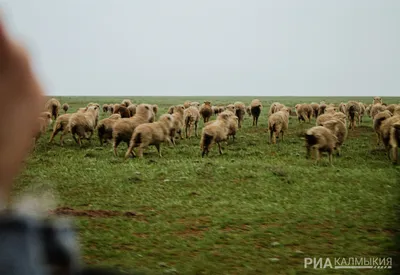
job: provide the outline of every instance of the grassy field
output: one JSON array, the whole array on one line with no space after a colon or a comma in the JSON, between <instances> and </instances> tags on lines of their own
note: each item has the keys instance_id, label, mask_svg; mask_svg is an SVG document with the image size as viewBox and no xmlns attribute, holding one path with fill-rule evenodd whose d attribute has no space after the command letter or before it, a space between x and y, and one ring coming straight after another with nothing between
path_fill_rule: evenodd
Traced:
<instances>
[{"instance_id":1,"label":"grassy field","mask_svg":"<svg viewBox=\"0 0 400 275\"><path fill-rule=\"evenodd\" d=\"M136 269L152 274L386 274L381 270L358 270L340 271L329 269L304 269L304 257L389 257L396 253L393 244L397 223L395 209L398 202L399 168L388 161L383 148L377 148L371 120L366 116L361 127L349 132L340 157L334 157L332 168L325 155L318 165L305 158L303 131L315 124L299 124L296 118L291 118L287 138L279 145L269 145L266 131L268 106L275 100L293 107L297 103L325 100L329 103L339 103L350 98L260 98L264 105L258 127L251 127L251 118L247 116L235 142L224 146L224 155L220 156L216 147L202 160L198 138L177 141L177 147L162 146L163 158L159 158L154 147L149 148L142 159L122 159L127 147L124 143L119 146L120 157L113 157L111 145L101 147L96 137L80 149L68 135L63 148L58 145L59 135L53 145L46 144L51 133L41 139L36 150L29 158L26 169L17 180L15 196L25 192L37 192L45 188L57 194L59 207L72 214L79 231L84 261L88 264L117 267L122 270ZM169 105L180 104L187 99L201 102L208 98L214 104L223 103L227 104L239 100L248 105L253 97L213 97L209 98L169 97L134 97L133 102L157 103L161 109L158 115L165 113ZM63 97L58 100L71 104L70 112L91 102L106 103L119 103L124 98ZM386 103L400 103L399 98L383 98ZM373 98L356 98L369 104Z\"/></svg>"}]
</instances>

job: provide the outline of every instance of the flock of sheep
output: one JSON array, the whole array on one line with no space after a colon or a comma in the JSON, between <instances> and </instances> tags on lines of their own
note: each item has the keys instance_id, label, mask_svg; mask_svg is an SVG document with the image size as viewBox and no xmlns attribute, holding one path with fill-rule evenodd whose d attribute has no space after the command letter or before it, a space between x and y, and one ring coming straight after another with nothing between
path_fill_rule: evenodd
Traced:
<instances>
[{"instance_id":1,"label":"flock of sheep","mask_svg":"<svg viewBox=\"0 0 400 275\"><path fill-rule=\"evenodd\" d=\"M198 124L201 117L205 123L201 133L200 144L203 157L208 154L212 146L216 143L222 155L221 143L232 137L234 142L237 131L241 128L246 113L253 118L253 126L257 126L263 107L260 100L254 99L247 108L244 103L238 102L224 106L212 106L208 100L202 104L188 101L181 105L171 106L166 114L161 115L156 122L156 116L158 109L158 105L142 104L135 105L128 99L123 100L121 104L104 104L100 110L100 104L92 103L74 113L67 113L69 108L68 104L61 105L57 99L52 98L45 104L45 110L38 119L40 130L39 134L35 136L35 141L46 131L48 126L55 120L49 143L53 142L56 135L61 132L60 142L63 146L63 138L68 132L81 147L83 139L90 140L96 130L101 145L109 141L113 144L114 156L118 155L117 150L119 143L124 142L129 146L124 157L136 156L134 148L137 148L138 157L143 157L143 150L150 145L154 145L161 157L160 145L165 142L175 147L175 138L183 139L183 130L186 138L190 138L193 133L198 137ZM397 164L398 147L400 140L400 105L395 104L385 105L380 97L374 97L372 104L367 105L361 102L351 101L337 105L321 103L299 104L292 108L276 102L270 106L268 114L268 130L271 144L275 144L278 137L283 141L284 133L289 129L289 116L297 116L299 122L309 122L315 117L316 125L305 132L307 156L315 155L317 162L322 152L328 152L330 164L334 152L340 155L340 148L347 136L348 129L354 130L361 122L365 114L371 117L373 121L373 128L377 136L377 145L383 143L390 159ZM102 110L105 113L110 113L109 117L99 121L99 114ZM61 108L66 113L60 115ZM213 116L217 116L215 120L210 120Z\"/></svg>"}]
</instances>

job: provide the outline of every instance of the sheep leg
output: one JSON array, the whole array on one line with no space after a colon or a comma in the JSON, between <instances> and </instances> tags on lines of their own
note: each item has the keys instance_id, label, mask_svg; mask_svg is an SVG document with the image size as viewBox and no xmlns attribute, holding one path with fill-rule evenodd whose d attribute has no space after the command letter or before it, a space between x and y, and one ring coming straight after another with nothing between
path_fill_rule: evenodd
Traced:
<instances>
[{"instance_id":1,"label":"sheep leg","mask_svg":"<svg viewBox=\"0 0 400 275\"><path fill-rule=\"evenodd\" d=\"M160 158L161 157L162 157L161 151L160 144L155 144L155 146L158 152Z\"/></svg>"},{"instance_id":2,"label":"sheep leg","mask_svg":"<svg viewBox=\"0 0 400 275\"><path fill-rule=\"evenodd\" d=\"M223 154L220 142L217 142L219 148L219 152L221 156Z\"/></svg>"},{"instance_id":3,"label":"sheep leg","mask_svg":"<svg viewBox=\"0 0 400 275\"><path fill-rule=\"evenodd\" d=\"M319 162L321 153L319 149L316 149L315 151L315 155L316 163L318 163Z\"/></svg>"},{"instance_id":4,"label":"sheep leg","mask_svg":"<svg viewBox=\"0 0 400 275\"><path fill-rule=\"evenodd\" d=\"M333 157L332 150L330 150L331 151L328 151L329 158L329 162L332 166Z\"/></svg>"},{"instance_id":5,"label":"sheep leg","mask_svg":"<svg viewBox=\"0 0 400 275\"><path fill-rule=\"evenodd\" d=\"M255 126L255 116L253 116L253 126Z\"/></svg>"},{"instance_id":6,"label":"sheep leg","mask_svg":"<svg viewBox=\"0 0 400 275\"><path fill-rule=\"evenodd\" d=\"M53 132L50 138L49 143L52 143L54 139L54 138L58 133L60 130L61 129L57 129L54 131Z\"/></svg>"},{"instance_id":7,"label":"sheep leg","mask_svg":"<svg viewBox=\"0 0 400 275\"><path fill-rule=\"evenodd\" d=\"M125 155L125 159L126 159L130 156L128 155L131 155L133 150L134 144L134 142L132 142L128 147L127 151Z\"/></svg>"},{"instance_id":8,"label":"sheep leg","mask_svg":"<svg viewBox=\"0 0 400 275\"><path fill-rule=\"evenodd\" d=\"M74 140L78 145L79 143L74 133L72 136Z\"/></svg>"},{"instance_id":9,"label":"sheep leg","mask_svg":"<svg viewBox=\"0 0 400 275\"><path fill-rule=\"evenodd\" d=\"M178 132L180 139L183 139L182 132L181 128L180 130L179 128Z\"/></svg>"},{"instance_id":10,"label":"sheep leg","mask_svg":"<svg viewBox=\"0 0 400 275\"><path fill-rule=\"evenodd\" d=\"M270 141L269 139L271 145L272 143L273 145L273 131L270 131Z\"/></svg>"},{"instance_id":11,"label":"sheep leg","mask_svg":"<svg viewBox=\"0 0 400 275\"><path fill-rule=\"evenodd\" d=\"M121 141L122 140L116 139L113 140L113 146L114 154L115 156L119 155L117 153L117 148Z\"/></svg>"},{"instance_id":12,"label":"sheep leg","mask_svg":"<svg viewBox=\"0 0 400 275\"><path fill-rule=\"evenodd\" d=\"M141 146L139 146L138 151L138 157L141 158L143 157L143 147Z\"/></svg>"},{"instance_id":13,"label":"sheep leg","mask_svg":"<svg viewBox=\"0 0 400 275\"><path fill-rule=\"evenodd\" d=\"M199 123L195 122L195 136L198 137L198 124Z\"/></svg>"},{"instance_id":14,"label":"sheep leg","mask_svg":"<svg viewBox=\"0 0 400 275\"><path fill-rule=\"evenodd\" d=\"M81 138L78 134L78 143L80 147L82 147L82 143Z\"/></svg>"},{"instance_id":15,"label":"sheep leg","mask_svg":"<svg viewBox=\"0 0 400 275\"><path fill-rule=\"evenodd\" d=\"M376 136L377 134L377 146L381 145L380 144L380 139L381 141L380 135L377 131Z\"/></svg>"}]
</instances>

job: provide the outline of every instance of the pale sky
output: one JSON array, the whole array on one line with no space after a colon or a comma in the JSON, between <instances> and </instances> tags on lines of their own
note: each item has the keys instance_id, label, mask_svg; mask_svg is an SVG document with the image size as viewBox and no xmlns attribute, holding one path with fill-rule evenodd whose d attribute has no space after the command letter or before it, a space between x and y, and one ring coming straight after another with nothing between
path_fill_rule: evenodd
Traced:
<instances>
[{"instance_id":1,"label":"pale sky","mask_svg":"<svg viewBox=\"0 0 400 275\"><path fill-rule=\"evenodd\" d=\"M196 95L297 96L400 96L400 1L396 0L162 0L0 0L0 5L7 23L20 40L24 41L32 53L35 66L49 95L100 95L104 96L167 95L191 96Z\"/></svg>"}]
</instances>

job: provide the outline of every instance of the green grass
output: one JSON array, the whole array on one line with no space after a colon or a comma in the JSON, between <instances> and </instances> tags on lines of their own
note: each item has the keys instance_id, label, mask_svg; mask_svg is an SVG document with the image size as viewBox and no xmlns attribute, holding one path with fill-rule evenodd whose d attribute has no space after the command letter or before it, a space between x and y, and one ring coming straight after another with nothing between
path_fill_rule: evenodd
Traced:
<instances>
[{"instance_id":1,"label":"green grass","mask_svg":"<svg viewBox=\"0 0 400 275\"><path fill-rule=\"evenodd\" d=\"M159 158L154 147L149 148L142 159L123 160L126 144L119 145L120 157L113 157L111 145L100 147L97 137L80 149L68 135L63 148L58 145L58 136L54 145L47 144L49 135L41 138L36 150L29 158L26 169L18 179L15 194L35 191L45 186L57 194L59 206L80 210L102 210L133 211L137 216L76 217L74 221L79 229L84 261L88 264L117 267L122 270L136 269L154 274L344 274L331 269L303 269L304 257L388 257L394 255L393 241L397 225L395 209L398 201L399 169L388 161L383 148L377 148L371 120L365 116L362 126L349 133L340 157L334 157L333 168L328 163L326 155L318 165L306 158L302 133L313 124L300 124L292 116L285 140L279 145L269 145L266 132L268 105L274 101L293 106L298 102L324 101L338 103L350 98L260 98L265 106L257 128L251 126L251 119L247 116L235 142L224 146L224 155L220 156L215 145L207 158L201 158L198 138L177 141L177 147L162 146L163 158ZM252 97L219 97L203 98L173 97L137 97L133 102L157 103L160 108L159 115L165 112L170 105L183 103L187 99L201 102L208 99L215 103L232 103L238 99L248 105ZM119 103L124 98L62 97L60 103L69 102L72 111L92 101L100 103ZM381 270L350 270L345 274L384 274ZM399 98L384 98L386 103L399 103ZM357 98L364 102L371 102L372 98Z\"/></svg>"}]
</instances>

